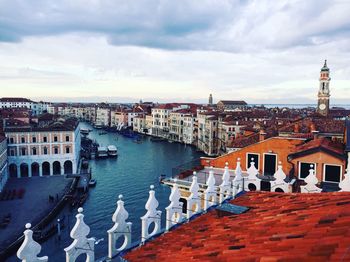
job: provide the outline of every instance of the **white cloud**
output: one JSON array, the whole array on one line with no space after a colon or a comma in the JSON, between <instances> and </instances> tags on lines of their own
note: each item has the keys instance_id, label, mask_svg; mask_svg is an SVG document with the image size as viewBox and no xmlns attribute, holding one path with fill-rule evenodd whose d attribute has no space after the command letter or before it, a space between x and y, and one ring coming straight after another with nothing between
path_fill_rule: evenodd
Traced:
<instances>
[{"instance_id":1,"label":"white cloud","mask_svg":"<svg viewBox=\"0 0 350 262\"><path fill-rule=\"evenodd\" d=\"M346 90L350 83L350 66L348 62L350 46L348 15L350 11L350 5L348 1L257 1L221 1L217 0L195 1L168 1L144 0L140 1L30 1L0 1L0 86L9 88L1 88L3 96L25 95L35 97L55 96L66 97L83 96L120 97L133 99L146 98L158 98L164 100L181 100L206 101L209 93L213 93L216 99L229 98L246 99L250 102L268 101L294 101L307 102L315 100L318 86L318 74L324 58L328 58L332 77L332 97L339 100L350 95Z\"/></svg>"}]
</instances>

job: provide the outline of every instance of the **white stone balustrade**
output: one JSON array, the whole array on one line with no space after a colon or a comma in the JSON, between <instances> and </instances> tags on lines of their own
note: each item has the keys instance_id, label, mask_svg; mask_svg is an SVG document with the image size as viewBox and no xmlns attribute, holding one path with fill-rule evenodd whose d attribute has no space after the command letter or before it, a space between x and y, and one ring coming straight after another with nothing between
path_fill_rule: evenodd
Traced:
<instances>
[{"instance_id":1,"label":"white stone balustrade","mask_svg":"<svg viewBox=\"0 0 350 262\"><path fill-rule=\"evenodd\" d=\"M229 171L228 162L226 162L224 172L222 176L222 182L219 187L220 196L219 197L219 201L220 205L222 203L231 196L231 187L230 176Z\"/></svg>"},{"instance_id":2,"label":"white stone balustrade","mask_svg":"<svg viewBox=\"0 0 350 262\"><path fill-rule=\"evenodd\" d=\"M338 191L341 192L350 192L350 176L349 169L345 172L344 178L339 184L339 188L342 189Z\"/></svg>"},{"instance_id":3,"label":"white stone balustrade","mask_svg":"<svg viewBox=\"0 0 350 262\"><path fill-rule=\"evenodd\" d=\"M202 209L201 208L201 200L199 194L199 185L197 179L196 172L193 172L192 182L190 188L190 195L187 199L187 219L189 219L194 215L200 213Z\"/></svg>"},{"instance_id":4,"label":"white stone balustrade","mask_svg":"<svg viewBox=\"0 0 350 262\"><path fill-rule=\"evenodd\" d=\"M169 195L170 204L166 209L166 230L168 231L173 226L183 221L183 214L182 210L183 204L180 200L181 196L177 183L177 179L174 179L174 184L172 188L170 196Z\"/></svg>"},{"instance_id":5,"label":"white stone balustrade","mask_svg":"<svg viewBox=\"0 0 350 262\"><path fill-rule=\"evenodd\" d=\"M124 201L122 200L123 196L119 195L117 203L117 208L112 217L112 220L114 223L113 227L107 231L108 235L108 257L111 259L117 254L122 251L129 248L131 245L131 234L132 222L126 222L127 218L128 220L129 215L124 206ZM124 237L124 242L120 247L116 247L116 242L120 237Z\"/></svg>"},{"instance_id":6,"label":"white stone balustrade","mask_svg":"<svg viewBox=\"0 0 350 262\"><path fill-rule=\"evenodd\" d=\"M157 208L159 204L155 196L154 186L152 184L150 187L149 196L148 200L145 206L147 212L142 218L141 216L142 230L142 238L141 242L143 243L148 239L153 236L161 232L161 215L162 211L157 210ZM152 232L149 232L149 228L152 223L154 223L154 228Z\"/></svg>"},{"instance_id":7,"label":"white stone balustrade","mask_svg":"<svg viewBox=\"0 0 350 262\"><path fill-rule=\"evenodd\" d=\"M233 198L239 193L243 190L243 180L242 171L240 163L240 158L238 158L237 161L237 166L235 172L235 176L232 182L232 192Z\"/></svg>"},{"instance_id":8,"label":"white stone balustrade","mask_svg":"<svg viewBox=\"0 0 350 262\"><path fill-rule=\"evenodd\" d=\"M286 175L283 171L281 161L279 161L277 170L274 175L275 180L270 182L271 186L271 192L282 192L287 193L291 192L291 187L289 183L285 182L286 176Z\"/></svg>"},{"instance_id":9,"label":"white stone balustrade","mask_svg":"<svg viewBox=\"0 0 350 262\"><path fill-rule=\"evenodd\" d=\"M322 189L318 187L317 188L318 180L316 176L314 168L313 170L313 165L310 165L309 175L304 179L304 182L308 183L304 186L300 186L301 190L301 193L319 193L323 190Z\"/></svg>"},{"instance_id":10,"label":"white stone balustrade","mask_svg":"<svg viewBox=\"0 0 350 262\"><path fill-rule=\"evenodd\" d=\"M87 238L88 234L90 233L90 229L88 225L86 225L84 221L83 208L80 207L76 216L76 222L70 233L71 238L74 240L70 246L64 249L66 253L66 262L73 262L82 254L86 254L86 262L95 262L94 258L95 238Z\"/></svg>"},{"instance_id":11,"label":"white stone balustrade","mask_svg":"<svg viewBox=\"0 0 350 262\"><path fill-rule=\"evenodd\" d=\"M48 261L48 257L47 256L39 257L38 256L41 251L41 247L40 244L33 240L33 231L29 228L31 228L31 224L29 223L25 225L26 229L24 232L24 240L17 252L17 257L23 261L24 262L44 262Z\"/></svg>"},{"instance_id":12,"label":"white stone balustrade","mask_svg":"<svg viewBox=\"0 0 350 262\"><path fill-rule=\"evenodd\" d=\"M206 182L207 188L204 192L204 210L206 210L210 208L212 206L216 204L217 204L217 193L215 183L215 179L214 174L213 167L210 167L209 174L208 178Z\"/></svg>"}]
</instances>

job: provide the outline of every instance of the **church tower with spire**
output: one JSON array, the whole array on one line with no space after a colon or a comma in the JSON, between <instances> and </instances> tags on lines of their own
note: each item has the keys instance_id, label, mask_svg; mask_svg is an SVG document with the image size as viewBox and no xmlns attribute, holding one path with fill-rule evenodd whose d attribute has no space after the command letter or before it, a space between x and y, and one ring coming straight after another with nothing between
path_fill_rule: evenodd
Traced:
<instances>
[{"instance_id":1,"label":"church tower with spire","mask_svg":"<svg viewBox=\"0 0 350 262\"><path fill-rule=\"evenodd\" d=\"M327 66L327 60L325 60L324 66L321 68L319 82L320 80L320 83L318 95L318 103L317 112L322 115L324 116L328 116L329 110L329 103L330 95L329 84L331 79L329 76L330 71L328 67Z\"/></svg>"}]
</instances>

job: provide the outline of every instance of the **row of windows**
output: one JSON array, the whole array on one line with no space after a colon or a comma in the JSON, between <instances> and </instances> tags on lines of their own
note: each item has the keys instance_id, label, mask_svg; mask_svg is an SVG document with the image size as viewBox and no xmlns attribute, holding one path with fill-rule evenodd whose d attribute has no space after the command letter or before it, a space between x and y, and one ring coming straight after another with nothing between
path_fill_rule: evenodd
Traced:
<instances>
[{"instance_id":1,"label":"row of windows","mask_svg":"<svg viewBox=\"0 0 350 262\"><path fill-rule=\"evenodd\" d=\"M8 140L9 145L10 144L14 144L15 142L15 141L14 137L10 137ZM27 138L23 136L20 138L20 142L22 143L26 143ZM35 137L32 137L31 143L37 143L38 141L37 137L33 136ZM42 138L42 142L46 143L48 142L48 138L49 137L45 136L43 137ZM70 137L68 134L65 138L66 143L67 142L70 142ZM53 142L58 142L58 136L54 136L53 138Z\"/></svg>"},{"instance_id":2,"label":"row of windows","mask_svg":"<svg viewBox=\"0 0 350 262\"><path fill-rule=\"evenodd\" d=\"M339 165L323 164L323 180L326 182L337 182L337 183L341 181L342 171L342 167ZM264 154L264 158L263 165L264 163L263 172L266 175L273 175L276 170L277 164L277 155L273 154ZM309 174L311 167L315 170L317 170L317 164L315 163L299 162L298 169L298 173L299 179L305 179ZM259 170L259 160L260 154L252 153L247 153L247 159L249 159L246 164L248 169L250 165L250 162L254 162L255 167Z\"/></svg>"},{"instance_id":3,"label":"row of windows","mask_svg":"<svg viewBox=\"0 0 350 262\"><path fill-rule=\"evenodd\" d=\"M27 148L20 148L20 155L23 156L28 155L28 151ZM17 155L16 150L15 148L11 148L9 154L10 152L10 156L15 156ZM34 147L34 148L31 149L31 155L37 155L38 153L38 149ZM59 149L58 147L54 147L53 150L53 154L60 154ZM44 147L42 152L44 155L48 155L48 148L46 147ZM65 152L66 154L70 154L71 152L71 148L69 147L65 147Z\"/></svg>"}]
</instances>

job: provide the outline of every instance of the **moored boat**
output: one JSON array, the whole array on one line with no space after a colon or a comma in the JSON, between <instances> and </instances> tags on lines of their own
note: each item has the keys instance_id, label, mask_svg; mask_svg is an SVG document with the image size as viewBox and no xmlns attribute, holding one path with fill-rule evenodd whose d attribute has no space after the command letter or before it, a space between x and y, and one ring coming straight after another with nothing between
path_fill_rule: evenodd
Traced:
<instances>
[{"instance_id":1,"label":"moored boat","mask_svg":"<svg viewBox=\"0 0 350 262\"><path fill-rule=\"evenodd\" d=\"M97 182L97 180L95 179L91 179L89 182L89 187L95 187Z\"/></svg>"},{"instance_id":2,"label":"moored boat","mask_svg":"<svg viewBox=\"0 0 350 262\"><path fill-rule=\"evenodd\" d=\"M112 145L109 145L107 148L107 152L109 156L114 157L118 155L116 146Z\"/></svg>"},{"instance_id":3,"label":"moored boat","mask_svg":"<svg viewBox=\"0 0 350 262\"><path fill-rule=\"evenodd\" d=\"M99 148L98 146L97 153L97 157L100 158L108 157L108 152L106 147L100 146Z\"/></svg>"},{"instance_id":4,"label":"moored boat","mask_svg":"<svg viewBox=\"0 0 350 262\"><path fill-rule=\"evenodd\" d=\"M80 128L80 133L83 135L88 135L90 131L89 129L84 128Z\"/></svg>"},{"instance_id":5,"label":"moored boat","mask_svg":"<svg viewBox=\"0 0 350 262\"><path fill-rule=\"evenodd\" d=\"M159 137L152 137L151 136L150 141L155 142L161 142L166 140L166 139Z\"/></svg>"}]
</instances>

